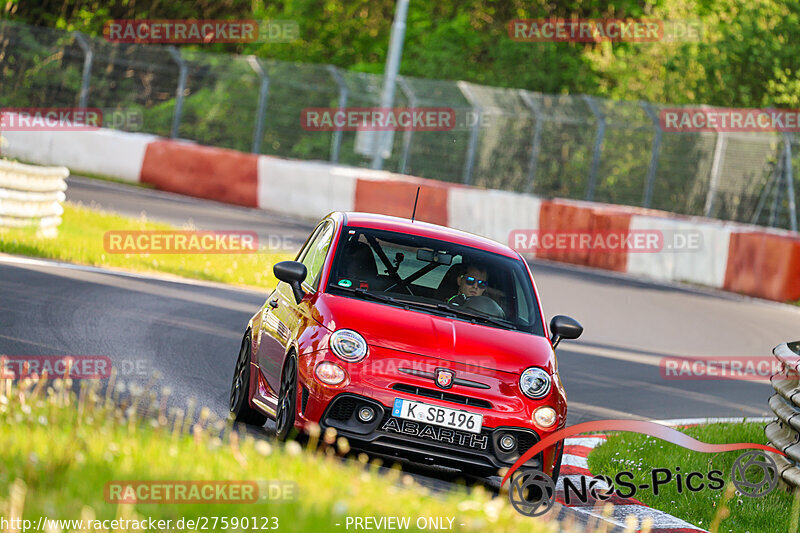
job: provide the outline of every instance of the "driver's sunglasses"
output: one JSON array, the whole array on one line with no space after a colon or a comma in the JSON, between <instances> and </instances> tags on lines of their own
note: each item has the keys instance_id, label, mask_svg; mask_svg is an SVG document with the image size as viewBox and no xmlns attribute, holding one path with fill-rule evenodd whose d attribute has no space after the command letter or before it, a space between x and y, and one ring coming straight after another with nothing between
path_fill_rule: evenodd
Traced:
<instances>
[{"instance_id":1,"label":"driver's sunglasses","mask_svg":"<svg viewBox=\"0 0 800 533\"><path fill-rule=\"evenodd\" d=\"M488 285L486 281L482 280L479 280L472 276L465 276L465 281L468 286L473 286L477 283L478 288L485 289Z\"/></svg>"}]
</instances>

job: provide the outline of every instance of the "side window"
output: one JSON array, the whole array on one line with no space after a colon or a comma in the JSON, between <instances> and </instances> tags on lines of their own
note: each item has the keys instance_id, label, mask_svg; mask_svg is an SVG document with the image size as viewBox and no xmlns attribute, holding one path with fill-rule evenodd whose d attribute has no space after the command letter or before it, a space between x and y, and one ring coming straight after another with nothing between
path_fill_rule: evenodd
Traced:
<instances>
[{"instance_id":1,"label":"side window","mask_svg":"<svg viewBox=\"0 0 800 533\"><path fill-rule=\"evenodd\" d=\"M327 223L317 234L314 239L309 245L301 261L307 267L307 275L305 282L309 285L317 288L320 274L332 240L334 227L333 223Z\"/></svg>"},{"instance_id":2,"label":"side window","mask_svg":"<svg viewBox=\"0 0 800 533\"><path fill-rule=\"evenodd\" d=\"M327 222L317 224L317 227L310 233L309 237L304 244L300 250L295 260L302 262L304 257L309 253L309 251L315 243L319 235L323 230L325 225L327 225Z\"/></svg>"}]
</instances>

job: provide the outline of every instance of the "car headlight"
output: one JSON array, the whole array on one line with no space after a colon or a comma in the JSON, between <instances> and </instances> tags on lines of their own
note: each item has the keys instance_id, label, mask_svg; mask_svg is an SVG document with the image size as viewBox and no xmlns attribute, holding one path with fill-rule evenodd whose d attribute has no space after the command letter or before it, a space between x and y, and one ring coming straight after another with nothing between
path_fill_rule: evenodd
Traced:
<instances>
[{"instance_id":1,"label":"car headlight","mask_svg":"<svg viewBox=\"0 0 800 533\"><path fill-rule=\"evenodd\" d=\"M532 367L525 370L520 377L519 384L523 393L530 398L537 399L544 397L549 393L551 386L551 376L544 370L537 367Z\"/></svg>"},{"instance_id":2,"label":"car headlight","mask_svg":"<svg viewBox=\"0 0 800 533\"><path fill-rule=\"evenodd\" d=\"M344 370L336 364L331 362L323 361L316 367L315 372L318 379L324 383L333 386L338 385L345 381L347 376Z\"/></svg>"},{"instance_id":3,"label":"car headlight","mask_svg":"<svg viewBox=\"0 0 800 533\"><path fill-rule=\"evenodd\" d=\"M347 362L357 362L363 359L367 355L368 349L367 344L363 337L358 333L352 330L346 329L341 329L336 331L331 335L329 343L331 350L341 359Z\"/></svg>"},{"instance_id":4,"label":"car headlight","mask_svg":"<svg viewBox=\"0 0 800 533\"><path fill-rule=\"evenodd\" d=\"M557 421L557 413L551 406L541 406L534 411L533 420L540 428L547 429L551 428Z\"/></svg>"}]
</instances>

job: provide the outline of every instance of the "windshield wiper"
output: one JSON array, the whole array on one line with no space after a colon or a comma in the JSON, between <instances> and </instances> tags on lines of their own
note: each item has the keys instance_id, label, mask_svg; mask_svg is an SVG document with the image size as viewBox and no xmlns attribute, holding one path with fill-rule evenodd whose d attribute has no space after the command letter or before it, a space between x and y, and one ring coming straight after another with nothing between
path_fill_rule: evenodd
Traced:
<instances>
[{"instance_id":1,"label":"windshield wiper","mask_svg":"<svg viewBox=\"0 0 800 533\"><path fill-rule=\"evenodd\" d=\"M516 330L517 328L512 322L502 319L486 315L473 313L452 305L441 303L436 306L438 309L445 310L459 316L467 318L482 320L498 326L510 328Z\"/></svg>"},{"instance_id":2,"label":"windshield wiper","mask_svg":"<svg viewBox=\"0 0 800 533\"><path fill-rule=\"evenodd\" d=\"M365 299L371 298L375 300L388 303L396 304L398 303L396 299L379 293L373 293L364 288L355 288L349 287L335 286L336 289L345 291L359 296Z\"/></svg>"},{"instance_id":3,"label":"windshield wiper","mask_svg":"<svg viewBox=\"0 0 800 533\"><path fill-rule=\"evenodd\" d=\"M424 302L418 302L402 299L392 298L393 302L400 305L423 308L432 312L439 312L442 314L459 317L468 318L474 321L479 320L485 321L497 326L517 330L518 328L511 322L507 320L480 314L475 314L455 306L442 303L433 304Z\"/></svg>"},{"instance_id":4,"label":"windshield wiper","mask_svg":"<svg viewBox=\"0 0 800 533\"><path fill-rule=\"evenodd\" d=\"M413 307L422 308L428 311L439 313L438 305L387 296L381 293L373 293L364 288L358 288L335 286L334 289L342 290L366 299L370 298L379 301L408 308Z\"/></svg>"},{"instance_id":5,"label":"windshield wiper","mask_svg":"<svg viewBox=\"0 0 800 533\"><path fill-rule=\"evenodd\" d=\"M362 288L357 288L336 286L335 288L358 296L364 299L372 299L383 302L401 306L422 308L429 311L445 315L458 316L474 320L481 320L500 327L509 328L515 330L519 329L513 323L504 319L497 318L486 315L475 314L455 306L442 303L434 304L423 302L419 302L387 296L383 294L370 292L366 289Z\"/></svg>"}]
</instances>

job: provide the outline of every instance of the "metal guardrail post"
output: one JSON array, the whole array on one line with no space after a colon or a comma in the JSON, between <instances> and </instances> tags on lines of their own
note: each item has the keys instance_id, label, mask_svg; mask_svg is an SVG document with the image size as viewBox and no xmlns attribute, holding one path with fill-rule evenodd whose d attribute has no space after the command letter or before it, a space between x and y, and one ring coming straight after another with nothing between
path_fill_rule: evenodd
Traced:
<instances>
[{"instance_id":1,"label":"metal guardrail post","mask_svg":"<svg viewBox=\"0 0 800 533\"><path fill-rule=\"evenodd\" d=\"M337 84L339 89L338 109L341 110L345 108L347 104L348 94L348 89L344 79L336 67L332 65L327 65L327 68ZM331 152L330 161L338 164L343 131L340 129L336 129L333 134L331 144Z\"/></svg>"},{"instance_id":2,"label":"metal guardrail post","mask_svg":"<svg viewBox=\"0 0 800 533\"><path fill-rule=\"evenodd\" d=\"M769 406L777 418L765 427L765 435L772 445L787 455L787 457L775 454L770 454L778 467L777 475L786 484L796 490L800 489L800 342L782 344L774 348L773 355L783 364L783 373L773 375L771 380L775 393L769 400Z\"/></svg>"},{"instance_id":3,"label":"metal guardrail post","mask_svg":"<svg viewBox=\"0 0 800 533\"><path fill-rule=\"evenodd\" d=\"M478 141L479 129L481 121L482 108L466 82L458 80L457 85L479 118L472 127L462 177L463 184L471 185L473 182L473 174Z\"/></svg>"},{"instance_id":4,"label":"metal guardrail post","mask_svg":"<svg viewBox=\"0 0 800 533\"><path fill-rule=\"evenodd\" d=\"M784 189L780 183L780 175L776 184L776 189L775 194L773 198L773 202L771 207L769 221L768 223L769 227L775 227L777 217L778 207L782 200L783 193Z\"/></svg>"},{"instance_id":5,"label":"metal guardrail post","mask_svg":"<svg viewBox=\"0 0 800 533\"><path fill-rule=\"evenodd\" d=\"M652 148L651 157L646 178L643 202L643 207L650 208L652 204L652 196L660 152L661 143L663 132L659 122L659 119L650 103L646 102L640 102L641 106L652 121L654 126L655 131Z\"/></svg>"},{"instance_id":6,"label":"metal guardrail post","mask_svg":"<svg viewBox=\"0 0 800 533\"><path fill-rule=\"evenodd\" d=\"M718 130L710 174L709 187L704 208L704 217L711 217L712 210L718 187L722 163L722 158L725 151L726 141L727 138L724 132Z\"/></svg>"},{"instance_id":7,"label":"metal guardrail post","mask_svg":"<svg viewBox=\"0 0 800 533\"><path fill-rule=\"evenodd\" d=\"M176 100L171 130L171 138L177 138L179 126L181 120L185 89L188 72L188 68L186 62L182 57L179 50L174 46L168 46L167 50L178 65L179 69L179 75L178 84L176 90Z\"/></svg>"},{"instance_id":8,"label":"metal guardrail post","mask_svg":"<svg viewBox=\"0 0 800 533\"><path fill-rule=\"evenodd\" d=\"M403 151L398 172L405 175L410 155L410 148L412 140L413 128L409 128L404 131L403 138ZM405 78L398 76L397 81L399 86L405 95L411 108L417 108L418 101L415 94Z\"/></svg>"},{"instance_id":9,"label":"metal guardrail post","mask_svg":"<svg viewBox=\"0 0 800 533\"><path fill-rule=\"evenodd\" d=\"M783 170L783 166L785 161L784 156L780 155L761 194L755 211L750 223L756 225L760 217L762 211L770 194L772 194L774 188L780 186L780 177L784 175Z\"/></svg>"},{"instance_id":10,"label":"metal guardrail post","mask_svg":"<svg viewBox=\"0 0 800 533\"><path fill-rule=\"evenodd\" d=\"M541 142L541 135L543 120L543 114L538 104L533 98L528 91L520 90L519 92L520 96L531 111L535 118L534 134L532 140L530 157L527 172L526 182L524 190L527 193L532 193L534 187Z\"/></svg>"},{"instance_id":11,"label":"metal guardrail post","mask_svg":"<svg viewBox=\"0 0 800 533\"><path fill-rule=\"evenodd\" d=\"M82 74L81 87L79 95L79 108L88 108L88 95L90 87L90 80L93 57L93 51L89 42L84 35L79 32L75 31L73 33L78 44L84 53L85 54Z\"/></svg>"},{"instance_id":12,"label":"metal guardrail post","mask_svg":"<svg viewBox=\"0 0 800 533\"><path fill-rule=\"evenodd\" d=\"M390 35L390 41L384 73L383 86L380 101L380 107L385 109L393 107L394 101L396 80L399 70L403 47L407 21L407 16L410 0L397 0ZM393 131L378 131L374 138L373 153L371 168L375 170L382 170L385 158L389 156L393 142Z\"/></svg>"},{"instance_id":13,"label":"metal guardrail post","mask_svg":"<svg viewBox=\"0 0 800 533\"><path fill-rule=\"evenodd\" d=\"M790 133L784 131L784 154L785 160L784 169L788 199L789 209L790 229L796 232L798 228L796 206L796 200L794 186L791 146L792 137Z\"/></svg>"},{"instance_id":14,"label":"metal guardrail post","mask_svg":"<svg viewBox=\"0 0 800 533\"><path fill-rule=\"evenodd\" d=\"M269 78L258 58L252 55L248 57L248 62L253 70L257 73L261 81L259 91L259 98L257 106L256 115L252 146L252 153L259 154L261 144L263 137L263 131L268 94L269 84Z\"/></svg>"},{"instance_id":15,"label":"metal guardrail post","mask_svg":"<svg viewBox=\"0 0 800 533\"><path fill-rule=\"evenodd\" d=\"M587 201L593 201L599 167L599 163L606 126L606 119L594 100L594 98L588 95L583 95L585 100L598 121L598 125L595 140L592 159L585 197Z\"/></svg>"}]
</instances>

